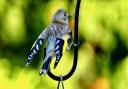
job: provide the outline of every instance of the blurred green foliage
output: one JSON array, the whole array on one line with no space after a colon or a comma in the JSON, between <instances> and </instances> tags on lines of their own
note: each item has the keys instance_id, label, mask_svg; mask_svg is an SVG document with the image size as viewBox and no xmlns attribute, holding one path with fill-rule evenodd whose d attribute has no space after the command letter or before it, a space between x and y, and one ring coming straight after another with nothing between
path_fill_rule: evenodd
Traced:
<instances>
[{"instance_id":1,"label":"blurred green foliage","mask_svg":"<svg viewBox=\"0 0 128 89\"><path fill-rule=\"evenodd\" d=\"M128 89L128 1L126 0L82 0L81 4L79 22L79 38L80 42L79 51L78 64L77 69L75 73L69 80L65 81L65 89L124 89ZM53 13L59 8L63 8L74 17L75 10L76 0L0 0L0 89L56 89L57 85L57 82L44 75L40 77L38 73L43 61L43 51L44 44L41 51L34 57L30 67L25 67L24 64L29 52L29 50L34 42L42 31L50 23ZM53 60L51 67L52 72L56 74L56 75L65 74L69 71L72 65L73 55L73 47L69 53L64 50L64 55L57 69L53 70ZM71 28L73 28L73 20L72 18Z\"/></svg>"}]
</instances>

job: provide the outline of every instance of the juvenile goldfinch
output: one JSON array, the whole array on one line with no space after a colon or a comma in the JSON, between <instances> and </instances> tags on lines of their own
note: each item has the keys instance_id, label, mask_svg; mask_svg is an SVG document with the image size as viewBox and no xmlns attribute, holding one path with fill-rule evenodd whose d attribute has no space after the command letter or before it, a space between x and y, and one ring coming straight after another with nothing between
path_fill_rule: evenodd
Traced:
<instances>
[{"instance_id":1,"label":"juvenile goldfinch","mask_svg":"<svg viewBox=\"0 0 128 89\"><path fill-rule=\"evenodd\" d=\"M27 67L30 63L33 57L38 51L44 40L46 40L46 53L42 67L40 71L40 75L45 74L48 72L50 63L52 58L55 56L56 58L54 66L55 69L58 64L63 54L62 52L63 50L64 40L64 36L67 35L69 36L67 40L68 45L67 50L69 50L72 44L72 33L69 27L68 20L69 22L69 18L70 16L62 9L58 9L53 16L52 20L49 26L43 30L43 32L41 33L36 41L32 47L30 51L30 53L26 61L26 65Z\"/></svg>"}]
</instances>

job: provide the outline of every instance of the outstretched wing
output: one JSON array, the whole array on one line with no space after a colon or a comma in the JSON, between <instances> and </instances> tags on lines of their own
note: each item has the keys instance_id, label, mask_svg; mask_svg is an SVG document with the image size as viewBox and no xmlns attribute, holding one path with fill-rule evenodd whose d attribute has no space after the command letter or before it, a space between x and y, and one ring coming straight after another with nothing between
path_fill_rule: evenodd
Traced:
<instances>
[{"instance_id":1,"label":"outstretched wing","mask_svg":"<svg viewBox=\"0 0 128 89\"><path fill-rule=\"evenodd\" d=\"M61 38L57 38L56 41L55 50L56 60L54 66L54 68L56 68L63 54L62 55L63 50L64 40ZM72 37L72 32L70 30L68 33L69 37L67 41L68 45L67 50L69 50L72 45L72 40L73 42Z\"/></svg>"},{"instance_id":2,"label":"outstretched wing","mask_svg":"<svg viewBox=\"0 0 128 89\"><path fill-rule=\"evenodd\" d=\"M33 45L31 49L28 57L26 61L26 66L28 66L33 58L36 53L37 55L37 53L39 50L45 38L46 39L47 38L49 33L48 29L45 29L40 35Z\"/></svg>"},{"instance_id":3,"label":"outstretched wing","mask_svg":"<svg viewBox=\"0 0 128 89\"><path fill-rule=\"evenodd\" d=\"M55 69L58 64L62 56L63 47L64 43L64 40L60 38L57 38L56 40L55 51L54 51L56 56L56 60L54 66Z\"/></svg>"}]
</instances>

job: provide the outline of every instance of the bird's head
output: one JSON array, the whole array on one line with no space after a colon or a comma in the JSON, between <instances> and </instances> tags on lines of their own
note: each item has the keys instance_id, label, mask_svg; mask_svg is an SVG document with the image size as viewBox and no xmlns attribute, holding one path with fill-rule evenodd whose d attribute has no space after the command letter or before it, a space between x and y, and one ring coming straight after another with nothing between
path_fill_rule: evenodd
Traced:
<instances>
[{"instance_id":1,"label":"bird's head","mask_svg":"<svg viewBox=\"0 0 128 89\"><path fill-rule=\"evenodd\" d=\"M56 11L52 19L52 22L60 23L64 24L62 23L67 24L68 24L68 21L71 16L62 9L58 9L57 12Z\"/></svg>"}]
</instances>

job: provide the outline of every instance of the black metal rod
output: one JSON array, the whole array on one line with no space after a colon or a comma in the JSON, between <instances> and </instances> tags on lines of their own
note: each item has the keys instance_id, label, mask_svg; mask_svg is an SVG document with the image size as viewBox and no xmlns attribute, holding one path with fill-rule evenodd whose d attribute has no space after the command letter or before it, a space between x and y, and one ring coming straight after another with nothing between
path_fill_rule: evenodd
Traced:
<instances>
[{"instance_id":1,"label":"black metal rod","mask_svg":"<svg viewBox=\"0 0 128 89\"><path fill-rule=\"evenodd\" d=\"M75 45L74 48L74 58L73 65L71 69L68 74L67 74L63 76L61 77L63 77L63 81L66 80L72 76L75 71L77 66L78 56L78 45L77 44L79 44L78 37L78 28L79 18L79 14L80 4L81 0L77 0L77 3L75 13L75 22L74 27L75 25L74 30L75 30L74 33L74 44L76 44L76 47ZM50 69L48 72L48 76L57 81L61 81L60 77L55 75L50 72Z\"/></svg>"}]
</instances>

